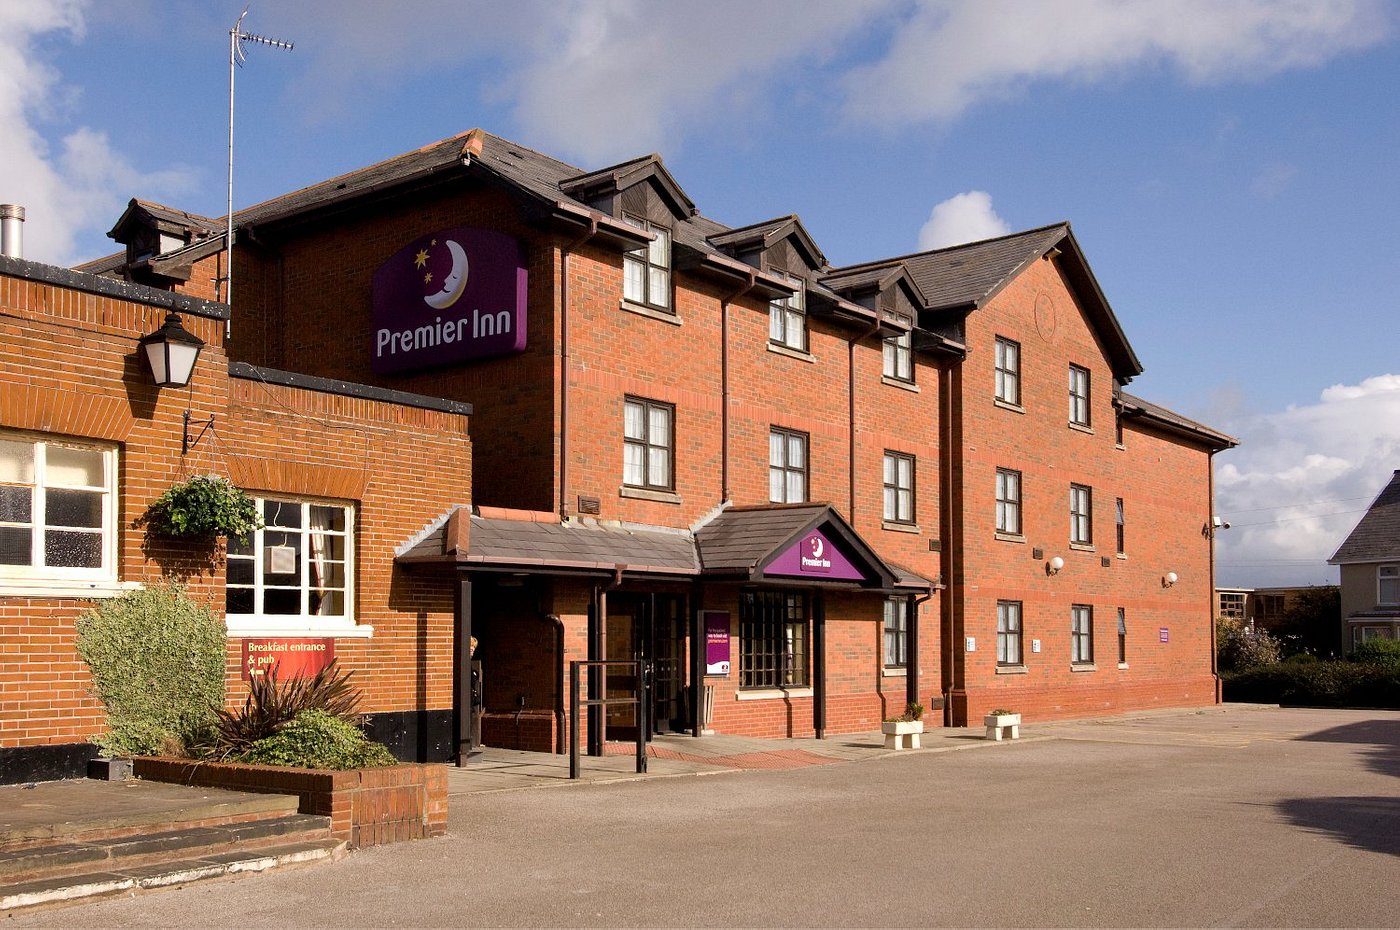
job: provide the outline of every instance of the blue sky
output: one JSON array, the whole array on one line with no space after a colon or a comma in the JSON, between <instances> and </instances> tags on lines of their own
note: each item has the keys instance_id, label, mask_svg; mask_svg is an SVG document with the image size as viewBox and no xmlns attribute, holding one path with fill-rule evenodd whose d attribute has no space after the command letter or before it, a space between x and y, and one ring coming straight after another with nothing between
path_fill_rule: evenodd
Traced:
<instances>
[{"instance_id":1,"label":"blue sky","mask_svg":"<svg viewBox=\"0 0 1400 930\"><path fill-rule=\"evenodd\" d=\"M456 0L254 0L244 28L297 43L292 53L254 46L238 76L235 206L245 206L479 125L590 169L656 150L704 213L734 226L796 211L834 264L850 263L1068 219L1147 370L1128 389L1242 438L1242 447L1217 458L1217 511L1235 526L1219 538L1219 580L1248 585L1327 582L1336 576L1323 562L1400 463L1400 367L1394 348L1395 274L1400 265L1400 106L1400 5L1374 0L1059 0L1052 3L872 0L670 3L615 0L501 3ZM0 4L0 113L12 131L0 135L0 200L27 206L26 256L65 265L114 251L105 234L132 195L221 216L225 200L228 34L243 2L7 0Z\"/></svg>"}]
</instances>

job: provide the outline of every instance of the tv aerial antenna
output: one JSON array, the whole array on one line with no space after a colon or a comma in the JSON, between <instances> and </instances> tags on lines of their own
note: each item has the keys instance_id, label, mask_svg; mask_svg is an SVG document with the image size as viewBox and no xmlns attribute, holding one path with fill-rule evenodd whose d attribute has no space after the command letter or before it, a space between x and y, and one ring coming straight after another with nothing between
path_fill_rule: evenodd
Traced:
<instances>
[{"instance_id":1,"label":"tv aerial antenna","mask_svg":"<svg viewBox=\"0 0 1400 930\"><path fill-rule=\"evenodd\" d=\"M228 154L227 215L225 238L225 264L222 301L231 305L233 278L233 175L235 81L236 65L241 67L247 57L245 43L251 42L289 51L294 49L293 43L243 31L242 24L250 8L246 5L229 34ZM231 318L226 324L226 337L231 333Z\"/></svg>"}]
</instances>

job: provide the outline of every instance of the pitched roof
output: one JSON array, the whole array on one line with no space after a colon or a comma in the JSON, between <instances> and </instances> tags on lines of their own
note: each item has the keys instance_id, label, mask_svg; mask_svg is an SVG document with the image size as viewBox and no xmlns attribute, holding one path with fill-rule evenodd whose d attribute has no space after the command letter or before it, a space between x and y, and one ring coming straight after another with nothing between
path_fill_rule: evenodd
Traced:
<instances>
[{"instance_id":1,"label":"pitched roof","mask_svg":"<svg viewBox=\"0 0 1400 930\"><path fill-rule=\"evenodd\" d=\"M720 248L742 251L748 248L767 249L782 239L791 237L805 254L814 268L821 269L827 266L827 260L801 222L797 215L792 214L741 227L724 230L708 237L711 244Z\"/></svg>"},{"instance_id":2,"label":"pitched roof","mask_svg":"<svg viewBox=\"0 0 1400 930\"><path fill-rule=\"evenodd\" d=\"M107 235L116 240L125 226L139 217L143 217L154 222L158 229L169 231L177 229L206 233L210 233L224 227L224 221L212 218L137 198L132 198L124 211Z\"/></svg>"},{"instance_id":3,"label":"pitched roof","mask_svg":"<svg viewBox=\"0 0 1400 930\"><path fill-rule=\"evenodd\" d=\"M1119 392L1117 399L1124 416L1130 418L1140 418L1158 427L1188 439L1192 439L1215 451L1232 448L1239 444L1239 440L1174 412L1168 409L1125 392Z\"/></svg>"},{"instance_id":4,"label":"pitched roof","mask_svg":"<svg viewBox=\"0 0 1400 930\"><path fill-rule=\"evenodd\" d=\"M1356 526L1329 560L1329 564L1342 564L1386 561L1400 558L1400 470L1397 470Z\"/></svg>"}]
</instances>

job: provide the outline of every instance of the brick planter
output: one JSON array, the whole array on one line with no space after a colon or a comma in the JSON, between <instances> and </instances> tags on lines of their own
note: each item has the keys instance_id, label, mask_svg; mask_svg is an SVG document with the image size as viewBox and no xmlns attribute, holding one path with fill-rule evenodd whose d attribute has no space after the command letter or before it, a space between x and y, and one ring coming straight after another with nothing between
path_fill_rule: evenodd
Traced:
<instances>
[{"instance_id":1,"label":"brick planter","mask_svg":"<svg viewBox=\"0 0 1400 930\"><path fill-rule=\"evenodd\" d=\"M331 817L331 833L357 848L440 835L447 829L447 775L445 766L413 764L339 771L225 763L202 762L168 757L146 757L134 759L135 776L154 781L259 793L297 794L300 812Z\"/></svg>"}]
</instances>

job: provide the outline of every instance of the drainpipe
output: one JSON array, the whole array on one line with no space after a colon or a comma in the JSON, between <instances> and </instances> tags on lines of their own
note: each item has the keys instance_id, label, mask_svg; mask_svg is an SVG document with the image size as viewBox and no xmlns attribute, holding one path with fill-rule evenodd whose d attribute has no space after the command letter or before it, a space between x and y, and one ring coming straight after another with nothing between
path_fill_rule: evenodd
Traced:
<instances>
[{"instance_id":1,"label":"drainpipe","mask_svg":"<svg viewBox=\"0 0 1400 930\"><path fill-rule=\"evenodd\" d=\"M565 737L565 671L565 627L559 614L549 613L543 617L553 625L557 660L555 664L555 692L556 698L554 711L556 727L555 753L561 755L567 752Z\"/></svg>"},{"instance_id":2,"label":"drainpipe","mask_svg":"<svg viewBox=\"0 0 1400 930\"><path fill-rule=\"evenodd\" d=\"M1215 542L1213 474L1213 460L1215 452L1211 450L1208 454L1208 508L1206 524L1209 528L1208 541L1209 568L1208 572L1210 608L1210 633L1209 642L1211 671L1214 683L1214 703L1221 704L1223 699L1223 691L1218 672L1217 639L1217 608L1215 590Z\"/></svg>"},{"instance_id":3,"label":"drainpipe","mask_svg":"<svg viewBox=\"0 0 1400 930\"><path fill-rule=\"evenodd\" d=\"M962 502L960 494L955 494L954 458L959 449L961 427L953 421L955 411L960 414L962 405L954 396L954 387L960 387L955 377L954 362L940 373L940 498L940 534L943 542L940 565L944 587L941 602L942 681L941 688L944 700L944 727L954 726L952 695L956 682L958 593L957 573L960 569L958 557L961 551L961 522L956 516Z\"/></svg>"},{"instance_id":4,"label":"drainpipe","mask_svg":"<svg viewBox=\"0 0 1400 930\"><path fill-rule=\"evenodd\" d=\"M589 659L595 661L605 660L607 651L606 624L607 620L607 593L620 587L623 579L623 565L615 565L613 578L607 585L594 585L593 627L590 632ZM591 705L588 710L589 754L600 757L604 754L606 739L606 706ZM588 695L591 701L606 698L607 690L607 666L597 666L589 677Z\"/></svg>"},{"instance_id":5,"label":"drainpipe","mask_svg":"<svg viewBox=\"0 0 1400 930\"><path fill-rule=\"evenodd\" d=\"M856 527L856 488L857 484L856 463L856 450L855 377L854 366L856 345L878 332L880 327L879 310L875 309L876 319L871 328L850 341L848 345L848 463L849 483L848 516L852 526Z\"/></svg>"},{"instance_id":6,"label":"drainpipe","mask_svg":"<svg viewBox=\"0 0 1400 930\"><path fill-rule=\"evenodd\" d=\"M590 214L588 231L561 250L560 316L561 324L560 351L560 427L559 490L558 508L561 523L568 519L568 474L569 450L568 412L570 360L569 339L569 287L572 253L597 234L599 217Z\"/></svg>"},{"instance_id":7,"label":"drainpipe","mask_svg":"<svg viewBox=\"0 0 1400 930\"><path fill-rule=\"evenodd\" d=\"M721 325L722 329L721 352L721 390L722 398L721 421L721 504L730 500L729 472L729 443L730 431L729 426L730 404L729 379L729 351L728 328L729 309L731 302L753 289L756 283L756 273L750 269L745 285L721 300Z\"/></svg>"},{"instance_id":8,"label":"drainpipe","mask_svg":"<svg viewBox=\"0 0 1400 930\"><path fill-rule=\"evenodd\" d=\"M908 621L906 627L908 638L908 653L906 657L906 703L921 703L919 699L921 686L920 666L921 662L918 639L921 634L919 619L919 608L932 598L932 590L922 596L910 598L907 602L909 611Z\"/></svg>"}]
</instances>

